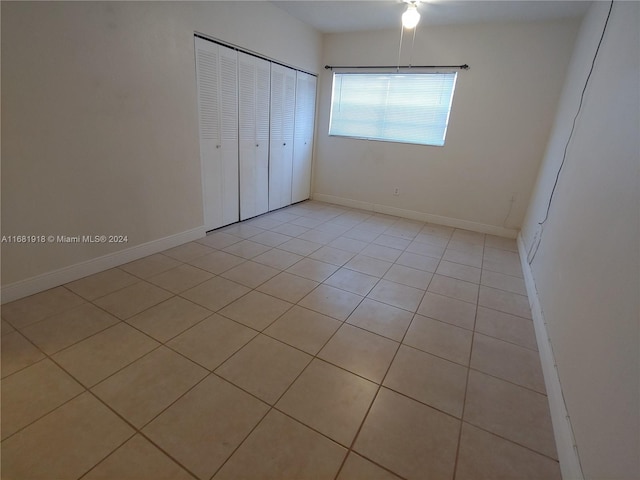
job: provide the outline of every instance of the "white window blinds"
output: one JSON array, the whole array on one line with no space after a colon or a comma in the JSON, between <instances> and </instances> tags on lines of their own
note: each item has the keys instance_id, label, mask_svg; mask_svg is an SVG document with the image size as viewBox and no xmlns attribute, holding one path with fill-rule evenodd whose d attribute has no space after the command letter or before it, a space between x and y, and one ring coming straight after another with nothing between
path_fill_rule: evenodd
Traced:
<instances>
[{"instance_id":1,"label":"white window blinds","mask_svg":"<svg viewBox=\"0 0 640 480\"><path fill-rule=\"evenodd\" d=\"M444 145L457 73L448 73L377 74L371 73L334 73L329 135L438 146Z\"/></svg>"}]
</instances>

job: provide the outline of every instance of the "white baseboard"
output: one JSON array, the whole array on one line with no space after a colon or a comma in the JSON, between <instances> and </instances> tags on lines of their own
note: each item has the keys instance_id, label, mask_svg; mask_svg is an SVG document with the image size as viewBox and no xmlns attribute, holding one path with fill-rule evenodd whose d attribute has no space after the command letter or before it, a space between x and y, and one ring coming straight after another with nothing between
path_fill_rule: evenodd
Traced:
<instances>
[{"instance_id":1,"label":"white baseboard","mask_svg":"<svg viewBox=\"0 0 640 480\"><path fill-rule=\"evenodd\" d=\"M519 231L511 229L454 218L430 214L422 212L366 202L330 195L318 193L314 193L312 198L319 201L386 214L397 216L409 219L432 223L451 227L464 229L509 238L515 239Z\"/></svg>"},{"instance_id":2,"label":"white baseboard","mask_svg":"<svg viewBox=\"0 0 640 480\"><path fill-rule=\"evenodd\" d=\"M531 310L547 393L557 451L563 480L584 480L584 478L568 412L562 391L560 380L550 339L538 295L534 277L530 266L527 260L527 250L521 235L517 236L519 253Z\"/></svg>"},{"instance_id":3,"label":"white baseboard","mask_svg":"<svg viewBox=\"0 0 640 480\"><path fill-rule=\"evenodd\" d=\"M1 302L4 303L22 298L76 280L95 273L109 269L182 244L204 237L207 229L203 226L183 232L135 246L49 272L4 286L0 289Z\"/></svg>"}]
</instances>

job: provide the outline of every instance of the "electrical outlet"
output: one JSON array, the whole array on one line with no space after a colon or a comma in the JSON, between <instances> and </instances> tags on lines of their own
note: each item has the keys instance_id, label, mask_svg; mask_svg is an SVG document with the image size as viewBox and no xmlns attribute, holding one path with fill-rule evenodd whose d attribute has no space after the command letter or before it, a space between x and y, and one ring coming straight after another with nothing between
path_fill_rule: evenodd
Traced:
<instances>
[{"instance_id":1,"label":"electrical outlet","mask_svg":"<svg viewBox=\"0 0 640 480\"><path fill-rule=\"evenodd\" d=\"M394 188L393 194L394 196L398 196L400 195L400 191L398 187Z\"/></svg>"}]
</instances>

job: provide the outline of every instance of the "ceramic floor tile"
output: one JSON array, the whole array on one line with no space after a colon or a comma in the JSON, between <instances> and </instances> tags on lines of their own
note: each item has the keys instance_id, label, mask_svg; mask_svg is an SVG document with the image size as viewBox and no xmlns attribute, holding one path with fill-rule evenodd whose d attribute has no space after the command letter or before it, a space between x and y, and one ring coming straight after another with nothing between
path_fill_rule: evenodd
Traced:
<instances>
[{"instance_id":1,"label":"ceramic floor tile","mask_svg":"<svg viewBox=\"0 0 640 480\"><path fill-rule=\"evenodd\" d=\"M438 259L440 259L444 253L446 247L413 241L406 249L406 252L412 253L424 256L432 257Z\"/></svg>"},{"instance_id":2,"label":"ceramic floor tile","mask_svg":"<svg viewBox=\"0 0 640 480\"><path fill-rule=\"evenodd\" d=\"M330 242L329 246L352 253L356 254L362 251L368 244L372 237L369 233L367 241L360 239L351 238L344 236L339 237L331 242Z\"/></svg>"},{"instance_id":3,"label":"ceramic floor tile","mask_svg":"<svg viewBox=\"0 0 640 480\"><path fill-rule=\"evenodd\" d=\"M16 331L9 323L1 319L0 324L0 334L3 336L8 335L6 334L12 333Z\"/></svg>"},{"instance_id":4,"label":"ceramic floor tile","mask_svg":"<svg viewBox=\"0 0 640 480\"><path fill-rule=\"evenodd\" d=\"M471 330L474 328L476 305L474 304L430 292L426 292L420 305L417 311L421 315L445 322Z\"/></svg>"},{"instance_id":5,"label":"ceramic floor tile","mask_svg":"<svg viewBox=\"0 0 640 480\"><path fill-rule=\"evenodd\" d=\"M538 352L477 333L474 337L470 367L475 369L533 390L546 394L544 380Z\"/></svg>"},{"instance_id":6,"label":"ceramic floor tile","mask_svg":"<svg viewBox=\"0 0 640 480\"><path fill-rule=\"evenodd\" d=\"M439 262L437 258L420 255L408 252L404 252L396 261L396 264L413 268L433 273L437 269Z\"/></svg>"},{"instance_id":7,"label":"ceramic floor tile","mask_svg":"<svg viewBox=\"0 0 640 480\"><path fill-rule=\"evenodd\" d=\"M337 266L331 264L308 258L306 258L301 260L287 270L288 273L294 274L304 278L319 282L322 282L334 273L338 268Z\"/></svg>"},{"instance_id":8,"label":"ceramic floor tile","mask_svg":"<svg viewBox=\"0 0 640 480\"><path fill-rule=\"evenodd\" d=\"M283 224L284 222L283 220L279 220L275 218L264 215L259 216L243 222L245 224L265 229L270 230L278 226Z\"/></svg>"},{"instance_id":9,"label":"ceramic floor tile","mask_svg":"<svg viewBox=\"0 0 640 480\"><path fill-rule=\"evenodd\" d=\"M397 283L386 280L381 280L372 290L368 295L369 298L409 311L415 312L422 299L425 291Z\"/></svg>"},{"instance_id":10,"label":"ceramic floor tile","mask_svg":"<svg viewBox=\"0 0 640 480\"><path fill-rule=\"evenodd\" d=\"M243 391L214 375L210 375L145 427L143 431L151 440L201 479L209 479L220 467L269 410L267 405Z\"/></svg>"},{"instance_id":11,"label":"ceramic floor tile","mask_svg":"<svg viewBox=\"0 0 640 480\"><path fill-rule=\"evenodd\" d=\"M84 388L47 358L7 378L2 381L2 409L1 422L2 440L6 438L84 391Z\"/></svg>"},{"instance_id":12,"label":"ceramic floor tile","mask_svg":"<svg viewBox=\"0 0 640 480\"><path fill-rule=\"evenodd\" d=\"M263 330L289 309L293 305L272 296L255 291L251 291L246 295L233 302L219 312L222 315L257 330Z\"/></svg>"},{"instance_id":13,"label":"ceramic floor tile","mask_svg":"<svg viewBox=\"0 0 640 480\"><path fill-rule=\"evenodd\" d=\"M284 250L301 255L306 256L314 252L319 249L322 245L318 243L313 242L306 240L294 238L278 246L279 249Z\"/></svg>"},{"instance_id":14,"label":"ceramic floor tile","mask_svg":"<svg viewBox=\"0 0 640 480\"><path fill-rule=\"evenodd\" d=\"M525 283L523 278L507 275L497 272L493 272L485 269L482 274L481 284L491 287L522 295L527 295Z\"/></svg>"},{"instance_id":15,"label":"ceramic floor tile","mask_svg":"<svg viewBox=\"0 0 640 480\"><path fill-rule=\"evenodd\" d=\"M343 267L380 278L389 270L393 263L358 254L348 262Z\"/></svg>"},{"instance_id":16,"label":"ceramic floor tile","mask_svg":"<svg viewBox=\"0 0 640 480\"><path fill-rule=\"evenodd\" d=\"M307 308L343 321L348 317L362 300L362 296L356 295L324 284L319 286L303 298L299 303L300 306Z\"/></svg>"},{"instance_id":17,"label":"ceramic floor tile","mask_svg":"<svg viewBox=\"0 0 640 480\"><path fill-rule=\"evenodd\" d=\"M378 394L354 445L355 451L407 479L444 478L451 479L453 475L460 427L460 421L406 397L382 388Z\"/></svg>"},{"instance_id":18,"label":"ceramic floor tile","mask_svg":"<svg viewBox=\"0 0 640 480\"><path fill-rule=\"evenodd\" d=\"M222 249L229 246L239 242L243 239L241 238L227 233L221 232L213 232L208 234L204 237L197 240L196 241L201 244L211 247L215 249Z\"/></svg>"},{"instance_id":19,"label":"ceramic floor tile","mask_svg":"<svg viewBox=\"0 0 640 480\"><path fill-rule=\"evenodd\" d=\"M483 255L484 251L483 245L476 244L465 241L451 239L447 245L447 249L454 250L465 253L478 256Z\"/></svg>"},{"instance_id":20,"label":"ceramic floor tile","mask_svg":"<svg viewBox=\"0 0 640 480\"><path fill-rule=\"evenodd\" d=\"M268 231L259 234L253 237L251 237L251 241L259 243L271 247L275 247L291 239L293 237L276 232ZM282 224L279 222L275 222L279 225Z\"/></svg>"},{"instance_id":21,"label":"ceramic floor tile","mask_svg":"<svg viewBox=\"0 0 640 480\"><path fill-rule=\"evenodd\" d=\"M23 336L19 332L15 332L2 336L1 341L1 360L0 365L2 378L14 373L46 357L45 355Z\"/></svg>"},{"instance_id":22,"label":"ceramic floor tile","mask_svg":"<svg viewBox=\"0 0 640 480\"><path fill-rule=\"evenodd\" d=\"M302 234L309 230L308 228L296 225L290 223L286 223L272 229L272 231L278 233L293 237L297 237L297 236Z\"/></svg>"},{"instance_id":23,"label":"ceramic floor tile","mask_svg":"<svg viewBox=\"0 0 640 480\"><path fill-rule=\"evenodd\" d=\"M141 281L98 299L93 303L115 316L123 320L127 319L171 297L171 293L147 282Z\"/></svg>"},{"instance_id":24,"label":"ceramic floor tile","mask_svg":"<svg viewBox=\"0 0 640 480\"><path fill-rule=\"evenodd\" d=\"M512 252L498 251L510 255L509 257L485 258L482 265L483 270L492 271L501 273L512 276L523 277L521 264L517 253ZM486 251L490 251L493 249L487 248Z\"/></svg>"},{"instance_id":25,"label":"ceramic floor tile","mask_svg":"<svg viewBox=\"0 0 640 480\"><path fill-rule=\"evenodd\" d=\"M378 385L320 360L315 359L305 370L278 402L276 408L303 423L347 447L350 446L378 389Z\"/></svg>"},{"instance_id":26,"label":"ceramic floor tile","mask_svg":"<svg viewBox=\"0 0 640 480\"><path fill-rule=\"evenodd\" d=\"M347 268L340 268L330 277L324 281L325 284L363 296L367 295L379 280L379 278L354 271Z\"/></svg>"},{"instance_id":27,"label":"ceramic floor tile","mask_svg":"<svg viewBox=\"0 0 640 480\"><path fill-rule=\"evenodd\" d=\"M298 236L297 238L314 242L322 245L326 245L336 239L340 235L338 234L326 231L322 231L317 229L312 229Z\"/></svg>"},{"instance_id":28,"label":"ceramic floor tile","mask_svg":"<svg viewBox=\"0 0 640 480\"><path fill-rule=\"evenodd\" d=\"M309 229L314 228L324 222L320 219L316 219L304 216L299 216L299 217L289 222L294 225L302 226Z\"/></svg>"},{"instance_id":29,"label":"ceramic floor tile","mask_svg":"<svg viewBox=\"0 0 640 480\"><path fill-rule=\"evenodd\" d=\"M176 294L180 293L201 283L215 276L208 271L184 264L149 278L148 281L164 289Z\"/></svg>"},{"instance_id":30,"label":"ceramic floor tile","mask_svg":"<svg viewBox=\"0 0 640 480\"><path fill-rule=\"evenodd\" d=\"M272 410L215 476L214 480L231 480L257 478L268 479L301 479L332 480L336 475L347 452L346 449L290 418L276 411Z\"/></svg>"},{"instance_id":31,"label":"ceramic floor tile","mask_svg":"<svg viewBox=\"0 0 640 480\"><path fill-rule=\"evenodd\" d=\"M432 278L432 274L428 272L396 264L391 267L384 276L383 278L390 281L416 288L423 290L426 290Z\"/></svg>"},{"instance_id":32,"label":"ceramic floor tile","mask_svg":"<svg viewBox=\"0 0 640 480\"><path fill-rule=\"evenodd\" d=\"M271 249L271 247L255 242L251 240L244 240L240 242L232 245L223 249L225 252L241 257L245 259L250 259L267 251Z\"/></svg>"},{"instance_id":33,"label":"ceramic floor tile","mask_svg":"<svg viewBox=\"0 0 640 480\"><path fill-rule=\"evenodd\" d=\"M389 388L458 418L462 416L467 377L467 368L421 351L402 345L398 352L383 383L385 387Z\"/></svg>"},{"instance_id":34,"label":"ceramic floor tile","mask_svg":"<svg viewBox=\"0 0 640 480\"><path fill-rule=\"evenodd\" d=\"M264 333L285 343L308 353L314 356L319 351L340 326L341 322L327 316L296 305L267 328Z\"/></svg>"},{"instance_id":35,"label":"ceramic floor tile","mask_svg":"<svg viewBox=\"0 0 640 480\"><path fill-rule=\"evenodd\" d=\"M411 242L410 240L397 237L390 235L382 234L375 238L372 243L378 245L388 247L402 251L406 249Z\"/></svg>"},{"instance_id":36,"label":"ceramic floor tile","mask_svg":"<svg viewBox=\"0 0 640 480\"><path fill-rule=\"evenodd\" d=\"M366 244L361 246L363 248L370 242L372 238L379 236L382 232L372 232L366 229L360 228L361 223L350 230L344 233L341 237L348 239L358 240ZM361 250L356 250L358 251L352 253L357 253Z\"/></svg>"},{"instance_id":37,"label":"ceramic floor tile","mask_svg":"<svg viewBox=\"0 0 640 480\"><path fill-rule=\"evenodd\" d=\"M215 369L237 351L249 342L258 333L253 330L221 316L214 314L170 341L167 345L188 358L210 370Z\"/></svg>"},{"instance_id":38,"label":"ceramic floor tile","mask_svg":"<svg viewBox=\"0 0 640 480\"><path fill-rule=\"evenodd\" d=\"M319 353L318 357L331 363L377 383L381 382L398 348L398 343L350 325L344 324Z\"/></svg>"},{"instance_id":39,"label":"ceramic floor tile","mask_svg":"<svg viewBox=\"0 0 640 480\"><path fill-rule=\"evenodd\" d=\"M318 286L318 282L313 281L306 279L284 272L282 272L258 287L257 290L292 303L296 303Z\"/></svg>"},{"instance_id":40,"label":"ceramic floor tile","mask_svg":"<svg viewBox=\"0 0 640 480\"><path fill-rule=\"evenodd\" d=\"M309 257L316 260L323 261L323 262L338 266L342 266L355 256L355 253L349 252L332 247L328 246L324 246L312 253Z\"/></svg>"},{"instance_id":41,"label":"ceramic floor tile","mask_svg":"<svg viewBox=\"0 0 640 480\"><path fill-rule=\"evenodd\" d=\"M266 230L261 228L242 223L238 223L228 226L221 230L224 234L225 233L231 234L244 239L250 238L260 233L262 233Z\"/></svg>"},{"instance_id":42,"label":"ceramic floor tile","mask_svg":"<svg viewBox=\"0 0 640 480\"><path fill-rule=\"evenodd\" d=\"M401 341L413 317L412 313L405 310L367 298L365 298L347 320L347 323L391 339L397 341Z\"/></svg>"},{"instance_id":43,"label":"ceramic floor tile","mask_svg":"<svg viewBox=\"0 0 640 480\"><path fill-rule=\"evenodd\" d=\"M93 392L108 405L138 428L141 428L203 378L208 372L180 355L164 347L160 347L92 388Z\"/></svg>"},{"instance_id":44,"label":"ceramic floor tile","mask_svg":"<svg viewBox=\"0 0 640 480\"><path fill-rule=\"evenodd\" d=\"M170 257L182 262L186 262L191 261L197 258L213 252L213 248L196 242L191 242L163 251L162 254Z\"/></svg>"},{"instance_id":45,"label":"ceramic floor tile","mask_svg":"<svg viewBox=\"0 0 640 480\"><path fill-rule=\"evenodd\" d=\"M97 273L69 283L64 286L87 300L93 300L135 283L139 281L139 279L128 273L117 268L113 268L102 272Z\"/></svg>"},{"instance_id":46,"label":"ceramic floor tile","mask_svg":"<svg viewBox=\"0 0 640 480\"><path fill-rule=\"evenodd\" d=\"M435 274L429 286L428 291L460 300L472 303L477 303L479 285L473 283L464 281L449 277Z\"/></svg>"},{"instance_id":47,"label":"ceramic floor tile","mask_svg":"<svg viewBox=\"0 0 640 480\"><path fill-rule=\"evenodd\" d=\"M173 297L127 320L127 323L144 332L160 342L165 342L179 334L202 320L211 314L211 311L180 297Z\"/></svg>"},{"instance_id":48,"label":"ceramic floor tile","mask_svg":"<svg viewBox=\"0 0 640 480\"><path fill-rule=\"evenodd\" d=\"M428 224L420 231L431 235L439 236L443 238L450 239L454 231L454 228L435 224Z\"/></svg>"},{"instance_id":49,"label":"ceramic floor tile","mask_svg":"<svg viewBox=\"0 0 640 480\"><path fill-rule=\"evenodd\" d=\"M514 252L518 251L517 243L515 239L508 238L491 235L487 234L485 240L485 247L506 250Z\"/></svg>"},{"instance_id":50,"label":"ceramic floor tile","mask_svg":"<svg viewBox=\"0 0 640 480\"><path fill-rule=\"evenodd\" d=\"M481 285L478 304L482 306L521 317L530 319L532 318L528 298L529 297L488 287Z\"/></svg>"},{"instance_id":51,"label":"ceramic floor tile","mask_svg":"<svg viewBox=\"0 0 640 480\"><path fill-rule=\"evenodd\" d=\"M283 270L288 268L304 258L300 255L275 248L253 258L252 260L279 270Z\"/></svg>"},{"instance_id":52,"label":"ceramic floor tile","mask_svg":"<svg viewBox=\"0 0 640 480\"><path fill-rule=\"evenodd\" d=\"M423 230L414 238L414 242L424 243L442 247L446 247L449 242L449 238L444 238L444 237L431 234Z\"/></svg>"},{"instance_id":53,"label":"ceramic floor tile","mask_svg":"<svg viewBox=\"0 0 640 480\"><path fill-rule=\"evenodd\" d=\"M41 350L50 355L68 346L120 322L118 319L91 304L85 304L55 315L24 328L22 333Z\"/></svg>"},{"instance_id":54,"label":"ceramic floor tile","mask_svg":"<svg viewBox=\"0 0 640 480\"><path fill-rule=\"evenodd\" d=\"M442 258L443 260L461 264L478 268L482 267L482 253L471 253L459 251L460 250L447 249L444 254Z\"/></svg>"},{"instance_id":55,"label":"ceramic floor tile","mask_svg":"<svg viewBox=\"0 0 640 480\"><path fill-rule=\"evenodd\" d=\"M217 275L222 273L245 262L245 259L235 255L222 251L216 251L214 252L189 262L189 264Z\"/></svg>"},{"instance_id":56,"label":"ceramic floor tile","mask_svg":"<svg viewBox=\"0 0 640 480\"><path fill-rule=\"evenodd\" d=\"M64 287L57 287L52 289L2 305L2 318L7 321L14 327L19 329L53 315L78 306L86 302L84 299Z\"/></svg>"},{"instance_id":57,"label":"ceramic floor tile","mask_svg":"<svg viewBox=\"0 0 640 480\"><path fill-rule=\"evenodd\" d=\"M192 476L181 467L142 436L138 434L129 440L84 476L82 480L141 480L145 479L164 480L193 480Z\"/></svg>"},{"instance_id":58,"label":"ceramic floor tile","mask_svg":"<svg viewBox=\"0 0 640 480\"><path fill-rule=\"evenodd\" d=\"M156 348L160 344L126 324L120 323L53 355L53 359L85 386L89 387L93 385Z\"/></svg>"},{"instance_id":59,"label":"ceramic floor tile","mask_svg":"<svg viewBox=\"0 0 640 480\"><path fill-rule=\"evenodd\" d=\"M469 377L464 416L465 421L495 434L541 453L557 460L557 456L548 403L546 396L502 380L471 370Z\"/></svg>"},{"instance_id":60,"label":"ceramic floor tile","mask_svg":"<svg viewBox=\"0 0 640 480\"><path fill-rule=\"evenodd\" d=\"M73 399L3 442L2 447L2 470L3 478L12 479L47 480L80 477L135 433L133 429L87 392Z\"/></svg>"},{"instance_id":61,"label":"ceramic floor tile","mask_svg":"<svg viewBox=\"0 0 640 480\"><path fill-rule=\"evenodd\" d=\"M508 479L535 480L543 479L548 480L561 480L561 474L558 462L468 424L463 423L456 477L456 480L481 480Z\"/></svg>"},{"instance_id":62,"label":"ceramic floor tile","mask_svg":"<svg viewBox=\"0 0 640 480\"><path fill-rule=\"evenodd\" d=\"M250 288L220 277L215 277L197 286L182 293L181 296L212 311L217 311L249 292Z\"/></svg>"},{"instance_id":63,"label":"ceramic floor tile","mask_svg":"<svg viewBox=\"0 0 640 480\"><path fill-rule=\"evenodd\" d=\"M399 480L399 477L351 451L341 471L336 480Z\"/></svg>"},{"instance_id":64,"label":"ceramic floor tile","mask_svg":"<svg viewBox=\"0 0 640 480\"><path fill-rule=\"evenodd\" d=\"M469 362L473 335L471 331L456 326L419 315L415 315L404 340L403 343L426 352L466 366L468 366Z\"/></svg>"},{"instance_id":65,"label":"ceramic floor tile","mask_svg":"<svg viewBox=\"0 0 640 480\"><path fill-rule=\"evenodd\" d=\"M218 368L215 373L270 404L274 404L312 359L312 357L287 345L263 335L259 335Z\"/></svg>"},{"instance_id":66,"label":"ceramic floor tile","mask_svg":"<svg viewBox=\"0 0 640 480\"><path fill-rule=\"evenodd\" d=\"M481 273L481 269L478 268L442 260L438 266L436 273L442 275L477 284L480 283Z\"/></svg>"},{"instance_id":67,"label":"ceramic floor tile","mask_svg":"<svg viewBox=\"0 0 640 480\"><path fill-rule=\"evenodd\" d=\"M451 240L457 240L475 244L480 245L484 245L485 238L485 234L477 232L467 230L459 229L455 229L451 238Z\"/></svg>"},{"instance_id":68,"label":"ceramic floor tile","mask_svg":"<svg viewBox=\"0 0 640 480\"><path fill-rule=\"evenodd\" d=\"M289 212L284 209L280 209L280 210L273 212L268 213L264 215L264 216L277 221L284 222L289 222L299 217L299 216Z\"/></svg>"},{"instance_id":69,"label":"ceramic floor tile","mask_svg":"<svg viewBox=\"0 0 640 480\"><path fill-rule=\"evenodd\" d=\"M250 288L255 288L279 273L279 270L262 264L251 261L248 261L221 274L222 278L223 277Z\"/></svg>"},{"instance_id":70,"label":"ceramic floor tile","mask_svg":"<svg viewBox=\"0 0 640 480\"><path fill-rule=\"evenodd\" d=\"M145 279L175 267L179 266L181 262L170 257L160 254L154 254L126 264L119 267L122 270L140 278Z\"/></svg>"},{"instance_id":71,"label":"ceramic floor tile","mask_svg":"<svg viewBox=\"0 0 640 480\"><path fill-rule=\"evenodd\" d=\"M519 317L483 307L478 307L477 317L475 330L480 333L528 348L533 350L537 350L537 344L533 321Z\"/></svg>"},{"instance_id":72,"label":"ceramic floor tile","mask_svg":"<svg viewBox=\"0 0 640 480\"><path fill-rule=\"evenodd\" d=\"M383 261L394 262L402 254L402 250L376 244L370 244L361 251L360 254L378 259Z\"/></svg>"}]
</instances>

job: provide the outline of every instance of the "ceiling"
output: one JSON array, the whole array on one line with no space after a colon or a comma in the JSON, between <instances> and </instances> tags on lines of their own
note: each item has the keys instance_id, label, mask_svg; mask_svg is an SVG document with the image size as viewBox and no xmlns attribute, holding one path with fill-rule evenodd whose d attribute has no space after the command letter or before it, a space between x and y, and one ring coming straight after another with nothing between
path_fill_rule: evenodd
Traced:
<instances>
[{"instance_id":1,"label":"ceiling","mask_svg":"<svg viewBox=\"0 0 640 480\"><path fill-rule=\"evenodd\" d=\"M583 16L591 2L570 0L566 1L559 0L511 1L426 0L419 3L418 9L421 14L420 25L438 25L504 21L533 21L577 17ZM324 33L387 29L399 27L401 15L407 7L403 0L380 0L372 1L362 0L350 1L308 0L304 1L291 0L271 2L296 18Z\"/></svg>"}]
</instances>

